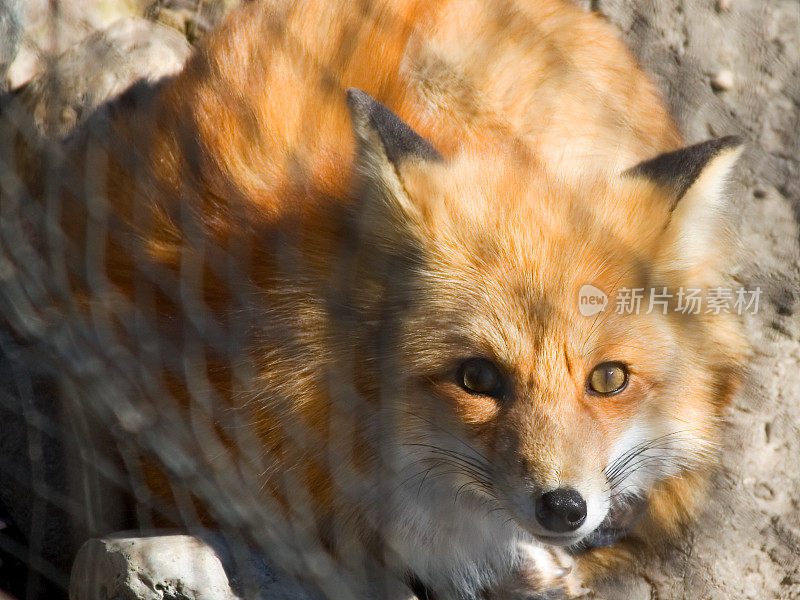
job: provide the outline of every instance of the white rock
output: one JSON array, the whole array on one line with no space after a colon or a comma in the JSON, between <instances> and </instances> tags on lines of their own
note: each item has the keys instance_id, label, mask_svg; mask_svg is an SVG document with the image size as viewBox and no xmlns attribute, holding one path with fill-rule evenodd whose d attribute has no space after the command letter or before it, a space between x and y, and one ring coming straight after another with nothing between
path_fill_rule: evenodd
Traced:
<instances>
[{"instance_id":1,"label":"white rock","mask_svg":"<svg viewBox=\"0 0 800 600\"><path fill-rule=\"evenodd\" d=\"M234 600L238 598L231 589L220 559L212 548L196 538L188 535L164 535L149 537L114 537L90 540L83 545L76 558L72 571L69 594L70 600L160 600L177 597L193 600Z\"/></svg>"},{"instance_id":2,"label":"white rock","mask_svg":"<svg viewBox=\"0 0 800 600\"><path fill-rule=\"evenodd\" d=\"M209 532L203 534L201 539L190 535L170 534L140 536L130 532L121 532L102 539L91 539L82 546L73 564L70 582L69 600L322 600L302 583L286 575L278 578L269 560L257 550L239 545L233 548L222 534Z\"/></svg>"},{"instance_id":3,"label":"white rock","mask_svg":"<svg viewBox=\"0 0 800 600\"><path fill-rule=\"evenodd\" d=\"M4 0L0 2L0 91L5 84L6 73L17 54L23 31L22 10L22 0Z\"/></svg>"},{"instance_id":4,"label":"white rock","mask_svg":"<svg viewBox=\"0 0 800 600\"><path fill-rule=\"evenodd\" d=\"M24 89L24 100L41 130L48 135L63 136L104 102L113 99L139 80L154 81L178 72L191 52L191 47L183 36L171 28L140 18L125 18L117 21L106 29L94 33L56 59L48 70L37 75ZM57 90L52 85L53 77L58 81Z\"/></svg>"},{"instance_id":5,"label":"white rock","mask_svg":"<svg viewBox=\"0 0 800 600\"><path fill-rule=\"evenodd\" d=\"M735 74L730 70L724 69L717 72L714 76L711 81L712 88L717 91L727 91L733 88L735 81Z\"/></svg>"}]
</instances>

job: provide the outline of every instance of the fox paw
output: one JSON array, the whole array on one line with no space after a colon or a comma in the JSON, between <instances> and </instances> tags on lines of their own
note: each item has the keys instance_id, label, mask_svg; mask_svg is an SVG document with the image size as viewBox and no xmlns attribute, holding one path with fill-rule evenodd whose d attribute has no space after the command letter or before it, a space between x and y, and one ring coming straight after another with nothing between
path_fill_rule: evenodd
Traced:
<instances>
[{"instance_id":1,"label":"fox paw","mask_svg":"<svg viewBox=\"0 0 800 600\"><path fill-rule=\"evenodd\" d=\"M519 543L519 566L514 572L486 595L486 600L564 600L581 597L587 592L578 579L573 559L559 548L541 546L529 543Z\"/></svg>"}]
</instances>

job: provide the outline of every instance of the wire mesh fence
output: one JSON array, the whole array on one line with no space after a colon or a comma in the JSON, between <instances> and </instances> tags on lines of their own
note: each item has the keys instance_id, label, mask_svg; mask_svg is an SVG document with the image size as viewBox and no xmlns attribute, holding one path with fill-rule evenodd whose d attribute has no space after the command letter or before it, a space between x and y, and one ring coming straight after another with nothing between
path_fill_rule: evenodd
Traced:
<instances>
[{"instance_id":1,"label":"wire mesh fence","mask_svg":"<svg viewBox=\"0 0 800 600\"><path fill-rule=\"evenodd\" d=\"M198 163L192 161L195 139L186 135L187 209L178 217L191 237L191 250L175 272L159 271L135 246L116 249L132 254L135 283L129 293L117 292L104 267L107 253L125 227L107 207L104 175L110 161L120 162L144 188L146 171L134 148L107 148L106 118L102 115L86 128L86 139L74 143L78 161L59 144L40 138L36 126L59 121L62 114L47 114L36 123L22 93L8 98L3 108L3 257L8 276L4 284L3 313L8 318L3 337L3 352L9 375L4 393L3 478L7 502L14 502L14 523L32 524L29 530L4 532L3 545L6 561L4 588L22 597L63 596L68 588L69 560L85 539L120 529L152 529L158 525L195 531L214 522L224 531L231 548L280 548L272 562L321 581L338 597L352 596L353 581L346 581L332 558L310 536L310 523L303 509L305 486L288 474L275 484L282 492L282 506L274 506L260 488L275 459L264 454L243 414L253 409L235 398L253 387L255 367L245 351L253 328L253 297L257 292L247 281L243 258L249 249L234 242L223 251L203 233L195 210ZM230 319L222 321L205 306L201 291L206 253L217 260L210 267L233 293ZM284 450L300 456L320 440L308 439L309 427L291 423L296 447ZM61 71L38 84L58 98ZM209 380L212 370L225 362L224 383L217 380L228 399ZM16 136L31 158L24 168L14 155ZM145 101L151 89L145 85L131 92L133 102ZM147 480L166 474L158 496L152 492ZM177 306L194 307L188 321L175 314ZM76 224L87 238L71 238L64 231ZM171 315L160 314L155 304L172 306ZM49 6L57 30L60 7ZM46 112L60 111L59 102L47 102ZM102 98L81 98L84 104L99 104ZM286 343L296 335L287 322Z\"/></svg>"},{"instance_id":2,"label":"wire mesh fence","mask_svg":"<svg viewBox=\"0 0 800 600\"><path fill-rule=\"evenodd\" d=\"M386 533L404 489L419 493L439 476L450 487L435 517L459 527L458 497L473 493L468 502L485 504L501 530L509 519L489 488L487 460L446 413L404 414L407 358L400 349L410 342L398 319L423 291L412 273L427 268L417 247L399 247L363 215L341 214L304 221L295 207L277 216L250 201L254 190L280 195L288 203L354 193L340 188L351 177L338 175L330 189L309 190L309 181L324 179L314 169L350 172L355 140L346 140L327 165L310 149L319 102L298 93L300 108L284 104L267 117L298 110L308 129L295 135L296 147L274 148L258 134L265 117L241 98L249 80L221 87L167 110L162 76L177 72L190 52L168 34L152 53L170 58L139 82L139 68L112 69L140 48L152 31L131 26L117 31L138 41L119 49L100 35L71 56L81 73L47 66L59 62L42 49L42 70L33 82L4 96L0 108L0 393L0 523L0 588L18 598L67 597L73 557L86 540L122 530L144 535L179 529L209 541L232 573L242 597L258 597L272 576L285 575L290 582L274 597L391 598L420 588L384 568L396 551L397 525ZM344 96L350 83L339 78L363 37L410 27L406 18L367 3L334 43L335 64L320 64L316 50L281 27L293 18L290 10L262 23L264 48L280 48L314 70L302 75L323 97ZM177 26L192 43L204 38L229 7L221 2L160 2L151 3L143 14ZM396 433L409 423L436 433L439 445L411 464ZM218 130L211 143L230 144L230 155L251 160L236 173L243 180L265 166L281 170L241 184L207 147L209 128ZM606 244L631 257L642 251L619 233L607 231ZM418 324L434 352L443 334L429 322ZM52 1L46 7L54 37L65 7ZM83 572L85 589L104 587L103 575L89 567ZM598 219L592 209L578 206L566 217L576 223ZM94 61L101 74L112 70L114 81L95 82L82 68ZM229 116L209 124L193 108L202 105ZM505 133L508 144L523 146L514 159L526 165L524 136ZM462 82L464 107L479 106L470 81ZM225 69L211 60L190 59L188 69ZM325 406L314 405L308 389L324 388ZM0 6L12 16L20 9L7 1ZM366 503L371 510L354 513L352 506ZM63 66L64 47L53 41ZM270 161L258 157L271 152L281 157ZM267 59L262 69L283 68ZM321 264L324 243L330 264ZM165 168L154 172L155 156Z\"/></svg>"},{"instance_id":3,"label":"wire mesh fence","mask_svg":"<svg viewBox=\"0 0 800 600\"><path fill-rule=\"evenodd\" d=\"M148 180L147 164L139 153L150 145L141 136L122 148L108 129L113 110L139 111L148 119L154 86L136 85L123 99L94 117L65 144L56 140L128 81L101 89L97 97L81 97L87 90L61 88L85 84L57 68L4 101L2 156L3 316L3 361L8 375L3 395L3 478L9 528L1 539L5 561L3 588L21 597L64 596L69 586L70 561L84 540L122 529L147 531L170 527L199 534L213 527L221 533L230 558L248 560L251 547L269 556L271 570L283 569L326 597L362 597L364 582L381 587L379 523L373 523L376 556L359 554L351 540L353 524L332 522L334 547L322 546L309 502L307 456L329 462L332 484L351 500L371 493L380 480L360 476L352 466L352 447L324 445L323 435L349 440L357 426L359 396L330 374L339 399L325 431L318 431L289 410L282 414L280 457L270 455L259 438L258 424L276 415L260 414L255 402L281 391L259 386L259 368L248 348L267 331L274 336L270 345L290 354L303 334L293 318L281 319L280 329L263 321L277 319L262 290L252 284L253 239L246 235L221 242L209 234L202 215L200 148L192 130L180 141L183 202L174 218L184 239L175 249L181 259L164 268L131 236L132 222L143 232L153 227L147 206L135 207L121 219L108 202L106 173L113 162L129 184L158 194L159 181ZM301 280L303 269L295 250L300 233L264 230L263 243L277 246L280 277ZM87 61L121 59L103 49L103 38L75 58L83 70ZM48 7L54 36L60 23L58 3ZM209 279L224 287L224 293L203 293ZM158 2L148 9L153 17L165 10ZM64 118L71 101L83 106ZM104 582L100 574L94 586L100 594ZM31 107L46 94L50 101ZM352 369L343 358L340 369ZM188 34L196 36L196 20Z\"/></svg>"}]
</instances>

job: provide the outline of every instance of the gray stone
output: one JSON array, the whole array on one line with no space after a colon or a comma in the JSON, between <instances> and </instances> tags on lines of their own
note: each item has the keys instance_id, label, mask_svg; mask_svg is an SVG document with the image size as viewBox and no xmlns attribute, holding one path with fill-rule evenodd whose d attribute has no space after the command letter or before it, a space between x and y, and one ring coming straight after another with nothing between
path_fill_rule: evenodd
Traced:
<instances>
[{"instance_id":1,"label":"gray stone","mask_svg":"<svg viewBox=\"0 0 800 600\"><path fill-rule=\"evenodd\" d=\"M275 578L263 555L238 545L235 553L222 536L210 533L197 537L179 534L143 536L124 532L101 539L92 539L86 542L79 551L72 569L69 594L71 600L321 600L312 596L298 583L285 578Z\"/></svg>"},{"instance_id":2,"label":"gray stone","mask_svg":"<svg viewBox=\"0 0 800 600\"><path fill-rule=\"evenodd\" d=\"M191 47L184 37L173 29L142 18L127 18L119 20L104 30L93 33L76 46L59 56L49 67L34 78L21 93L21 97L43 133L57 138L65 135L104 102L113 99L139 80L153 82L178 72L191 52Z\"/></svg>"},{"instance_id":3,"label":"gray stone","mask_svg":"<svg viewBox=\"0 0 800 600\"><path fill-rule=\"evenodd\" d=\"M193 600L234 600L238 598L231 589L220 559L212 548L194 537L186 535L171 535L151 537L113 537L102 539L93 539L86 542L79 552L74 565L70 583L70 600L162 600L166 598Z\"/></svg>"},{"instance_id":4,"label":"gray stone","mask_svg":"<svg viewBox=\"0 0 800 600\"><path fill-rule=\"evenodd\" d=\"M735 74L730 70L724 69L717 72L714 76L711 81L712 88L716 91L728 91L734 87L735 79Z\"/></svg>"},{"instance_id":5,"label":"gray stone","mask_svg":"<svg viewBox=\"0 0 800 600\"><path fill-rule=\"evenodd\" d=\"M22 11L24 0L0 0L0 92L6 87L6 73L17 54L23 33L23 15Z\"/></svg>"}]
</instances>

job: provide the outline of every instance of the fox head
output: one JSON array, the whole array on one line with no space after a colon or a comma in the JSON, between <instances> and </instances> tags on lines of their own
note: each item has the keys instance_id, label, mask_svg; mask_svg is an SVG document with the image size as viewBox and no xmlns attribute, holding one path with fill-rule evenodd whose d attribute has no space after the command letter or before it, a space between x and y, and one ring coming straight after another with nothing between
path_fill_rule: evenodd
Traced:
<instances>
[{"instance_id":1,"label":"fox head","mask_svg":"<svg viewBox=\"0 0 800 600\"><path fill-rule=\"evenodd\" d=\"M505 515L538 539L557 545L603 545L614 541L633 524L633 508L648 504L651 518L673 519L693 503L673 483L708 467L713 456L720 411L736 387L742 350L735 317L685 308L686 294L723 285L722 274L733 243L728 231L730 208L723 192L724 181L741 150L736 138L714 140L657 157L620 173L588 179L579 190L561 182L558 174L516 146L476 155L465 152L447 160L394 114L361 91L351 90L348 97L356 140L360 223L369 256L365 272L360 274L361 306L374 316L369 350L386 408L398 425L398 476L419 494L428 488L462 499L469 498ZM588 291L596 297L587 311L583 295Z\"/></svg>"}]
</instances>

